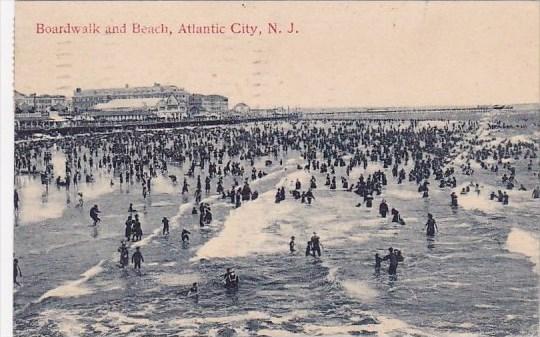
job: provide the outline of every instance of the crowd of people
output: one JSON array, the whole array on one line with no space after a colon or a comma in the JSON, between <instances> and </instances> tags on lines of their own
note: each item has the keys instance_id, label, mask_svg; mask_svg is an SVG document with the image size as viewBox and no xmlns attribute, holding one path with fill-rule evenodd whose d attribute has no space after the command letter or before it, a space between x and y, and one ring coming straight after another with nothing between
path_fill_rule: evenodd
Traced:
<instances>
[{"instance_id":1,"label":"crowd of people","mask_svg":"<svg viewBox=\"0 0 540 337\"><path fill-rule=\"evenodd\" d=\"M371 120L347 120L319 124L315 121L302 121L286 125L282 123L257 123L244 126L112 133L94 137L66 137L53 141L23 142L16 144L15 169L17 175L40 175L46 193L52 183L67 193L66 203L71 203L70 195L79 195L78 207L85 207L78 185L94 183L97 172L110 176L110 185L139 187L143 201L151 195L154 181L160 175L168 178L170 184L176 187L180 179L168 171L171 166L184 168L184 176L177 196L191 197L194 204L191 214L199 216L199 227L210 225L213 219L210 203L202 201L204 195L214 195L230 202L236 208L258 198L259 194L250 183L267 175L266 170L276 167L283 168L283 159L288 152L295 151L303 162L295 167L312 175L306 187L297 179L292 186L278 186L275 196L276 207L286 200L287 192L295 199L308 206L317 201L317 191L321 189L338 190L339 181L342 193L352 193L358 207L372 208L377 202L379 218L391 217L391 222L403 226L407 224L404 215L382 195L389 184L399 185L408 182L416 185L420 198L430 198L430 185L445 191L450 195L449 207L459 207L458 194L449 190L458 186L457 169L471 179L475 173L470 163L476 163L480 168L493 173L504 171L500 182L501 190L490 193L490 199L509 204L509 197L505 189L513 189L517 183L515 164L510 164L508 159L529 160L528 170L533 170L538 149L536 145L528 142L502 142L495 146L472 135L479 129L479 121L461 121L449 122L443 127L419 125L419 121ZM118 249L121 269L128 266L130 244L141 241L143 236L143 226L136 209L130 204L121 245ZM387 254L382 257L375 255L375 268L379 270L382 262L389 261L389 275L397 275L398 264L405 260L400 250L389 248ZM307 242L305 255L320 258L323 252L321 238L314 232ZM239 278L231 268L223 276L225 288L238 288ZM135 269L139 271L144 260L140 247L136 246L130 260ZM436 235L438 228L433 214L427 214L426 235L431 237ZM97 226L101 222L99 206L95 204L90 210L91 226ZM54 166L51 151L61 152L65 158L62 171ZM168 216L162 216L162 235L169 235L170 229ZM182 243L187 244L194 233L183 227L181 234ZM25 211L16 189L14 199L16 212ZM479 194L478 183L462 188L461 195L469 193L472 187ZM289 241L289 252L296 253L295 235ZM460 154L465 157L463 164L455 166L453 162ZM540 190L538 186L533 189L532 198L540 198ZM194 284L189 293L198 293L198 285ZM353 170L362 172L356 179L352 178ZM372 165L383 166L375 170L367 170ZM317 177L325 182L323 186L318 186ZM15 269L20 276L20 268L15 261ZM264 166L255 164L260 160L264 160ZM520 191L527 188L521 184Z\"/></svg>"}]
</instances>

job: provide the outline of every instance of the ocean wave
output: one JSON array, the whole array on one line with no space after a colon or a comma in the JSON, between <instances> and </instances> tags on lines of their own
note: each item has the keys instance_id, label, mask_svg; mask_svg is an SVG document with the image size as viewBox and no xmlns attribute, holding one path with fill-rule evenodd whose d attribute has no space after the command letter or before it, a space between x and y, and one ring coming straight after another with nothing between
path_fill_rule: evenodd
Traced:
<instances>
[{"instance_id":1,"label":"ocean wave","mask_svg":"<svg viewBox=\"0 0 540 337\"><path fill-rule=\"evenodd\" d=\"M540 259L540 242L538 236L534 233L520 229L516 227L513 227L508 235L506 243L506 248L511 252L520 254L528 257L530 261L534 264L534 270L538 275L540 272L540 267L539 269Z\"/></svg>"}]
</instances>

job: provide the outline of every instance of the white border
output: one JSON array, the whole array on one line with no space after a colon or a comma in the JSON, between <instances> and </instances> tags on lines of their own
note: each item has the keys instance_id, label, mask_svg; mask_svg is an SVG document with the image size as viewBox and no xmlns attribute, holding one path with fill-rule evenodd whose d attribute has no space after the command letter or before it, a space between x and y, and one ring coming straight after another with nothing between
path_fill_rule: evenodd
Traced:
<instances>
[{"instance_id":1,"label":"white border","mask_svg":"<svg viewBox=\"0 0 540 337\"><path fill-rule=\"evenodd\" d=\"M13 330L13 289L12 274L14 213L13 209L14 153L14 127L13 122L14 114L13 87L14 13L14 0L0 0L0 99L0 276L0 336L12 336Z\"/></svg>"}]
</instances>

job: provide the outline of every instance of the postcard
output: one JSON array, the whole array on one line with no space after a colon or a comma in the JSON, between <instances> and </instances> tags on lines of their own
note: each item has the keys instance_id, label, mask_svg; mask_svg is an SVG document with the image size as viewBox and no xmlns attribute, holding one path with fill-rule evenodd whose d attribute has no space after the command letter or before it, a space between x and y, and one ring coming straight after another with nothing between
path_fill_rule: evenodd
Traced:
<instances>
[{"instance_id":1,"label":"postcard","mask_svg":"<svg viewBox=\"0 0 540 337\"><path fill-rule=\"evenodd\" d=\"M13 4L13 81L10 93L3 157L3 242L3 282L4 332L17 337L254 336L537 336L539 332L540 108L540 4L536 2L363 2L297 1L293 2L87 1L18 1Z\"/></svg>"}]
</instances>

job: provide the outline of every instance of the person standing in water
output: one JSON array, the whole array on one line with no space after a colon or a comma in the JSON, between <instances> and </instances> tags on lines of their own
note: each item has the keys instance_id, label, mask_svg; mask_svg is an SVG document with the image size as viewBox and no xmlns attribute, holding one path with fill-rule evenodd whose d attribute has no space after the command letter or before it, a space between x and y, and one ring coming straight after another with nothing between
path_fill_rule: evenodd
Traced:
<instances>
[{"instance_id":1,"label":"person standing in water","mask_svg":"<svg viewBox=\"0 0 540 337\"><path fill-rule=\"evenodd\" d=\"M133 220L132 231L133 236L132 241L140 241L142 238L143 233L142 231L142 227L139 218L138 214L135 214L135 219Z\"/></svg>"},{"instance_id":2,"label":"person standing in water","mask_svg":"<svg viewBox=\"0 0 540 337\"><path fill-rule=\"evenodd\" d=\"M18 259L15 258L13 264L13 273L14 283L18 286L20 286L20 284L17 280L18 275L19 276L22 277L22 272L18 263Z\"/></svg>"},{"instance_id":3,"label":"person standing in water","mask_svg":"<svg viewBox=\"0 0 540 337\"><path fill-rule=\"evenodd\" d=\"M388 205L384 199L383 199L379 206L379 215L380 213L381 217L386 218L387 212L388 214L389 209Z\"/></svg>"},{"instance_id":4,"label":"person standing in water","mask_svg":"<svg viewBox=\"0 0 540 337\"><path fill-rule=\"evenodd\" d=\"M78 203L77 207L82 208L84 204L83 194L79 192L78 195L79 196Z\"/></svg>"},{"instance_id":5,"label":"person standing in water","mask_svg":"<svg viewBox=\"0 0 540 337\"><path fill-rule=\"evenodd\" d=\"M189 242L189 235L191 234L188 230L184 229L183 229L181 234L181 238L183 243L188 242Z\"/></svg>"},{"instance_id":6,"label":"person standing in water","mask_svg":"<svg viewBox=\"0 0 540 337\"><path fill-rule=\"evenodd\" d=\"M313 236L311 238L311 247L313 254L314 258L316 256L320 257L321 255L321 250L322 244L320 243L320 239L316 232L313 232Z\"/></svg>"},{"instance_id":7,"label":"person standing in water","mask_svg":"<svg viewBox=\"0 0 540 337\"><path fill-rule=\"evenodd\" d=\"M121 241L121 245L118 249L118 251L120 254L120 258L119 260L120 264L120 268L123 268L129 264L129 254L128 250L124 241Z\"/></svg>"},{"instance_id":8,"label":"person standing in water","mask_svg":"<svg viewBox=\"0 0 540 337\"><path fill-rule=\"evenodd\" d=\"M312 245L311 241L307 241L306 251L305 252L305 256L309 256L312 255Z\"/></svg>"},{"instance_id":9,"label":"person standing in water","mask_svg":"<svg viewBox=\"0 0 540 337\"><path fill-rule=\"evenodd\" d=\"M398 262L398 258L394 251L392 247L388 248L389 252L383 259L383 261L389 261L389 267L388 271L389 275L396 275L397 273Z\"/></svg>"},{"instance_id":10,"label":"person standing in water","mask_svg":"<svg viewBox=\"0 0 540 337\"><path fill-rule=\"evenodd\" d=\"M19 196L17 191L15 189L14 191L14 203L15 211L18 211L19 207Z\"/></svg>"},{"instance_id":11,"label":"person standing in water","mask_svg":"<svg viewBox=\"0 0 540 337\"><path fill-rule=\"evenodd\" d=\"M429 236L434 236L436 231L438 232L438 228L436 223L431 213L428 213L428 218L427 222L425 226L426 230L426 235Z\"/></svg>"},{"instance_id":12,"label":"person standing in water","mask_svg":"<svg viewBox=\"0 0 540 337\"><path fill-rule=\"evenodd\" d=\"M164 235L168 235L169 233L169 219L168 221L167 217L163 217L162 222L163 223L163 227L162 234Z\"/></svg>"},{"instance_id":13,"label":"person standing in water","mask_svg":"<svg viewBox=\"0 0 540 337\"><path fill-rule=\"evenodd\" d=\"M381 263L383 260L384 259L380 257L378 253L376 253L375 256L375 273L378 275L380 273Z\"/></svg>"},{"instance_id":14,"label":"person standing in water","mask_svg":"<svg viewBox=\"0 0 540 337\"><path fill-rule=\"evenodd\" d=\"M193 283L191 288L189 290L187 294L187 297L193 297L197 303L199 296L198 289L198 285L195 281L195 283Z\"/></svg>"},{"instance_id":15,"label":"person standing in water","mask_svg":"<svg viewBox=\"0 0 540 337\"><path fill-rule=\"evenodd\" d=\"M451 198L451 207L458 207L458 198L455 192L452 192L450 196Z\"/></svg>"},{"instance_id":16,"label":"person standing in water","mask_svg":"<svg viewBox=\"0 0 540 337\"><path fill-rule=\"evenodd\" d=\"M225 275L224 274L225 287L230 289L233 288L237 288L239 284L239 278L235 273L234 271L229 268L227 268L227 271Z\"/></svg>"},{"instance_id":17,"label":"person standing in water","mask_svg":"<svg viewBox=\"0 0 540 337\"><path fill-rule=\"evenodd\" d=\"M290 241L289 244L290 252L291 254L295 252L296 251L295 246L295 238L296 237L292 236Z\"/></svg>"},{"instance_id":18,"label":"person standing in water","mask_svg":"<svg viewBox=\"0 0 540 337\"><path fill-rule=\"evenodd\" d=\"M136 250L134 254L133 252L132 258L132 262L134 265L134 269L140 271L141 267L141 262L144 262L144 259L142 254L140 251L140 247L136 247Z\"/></svg>"},{"instance_id":19,"label":"person standing in water","mask_svg":"<svg viewBox=\"0 0 540 337\"><path fill-rule=\"evenodd\" d=\"M125 235L126 241L130 241L130 240L132 233L132 226L133 222L132 217L133 216L129 215L125 223Z\"/></svg>"}]
</instances>

